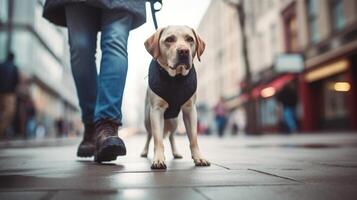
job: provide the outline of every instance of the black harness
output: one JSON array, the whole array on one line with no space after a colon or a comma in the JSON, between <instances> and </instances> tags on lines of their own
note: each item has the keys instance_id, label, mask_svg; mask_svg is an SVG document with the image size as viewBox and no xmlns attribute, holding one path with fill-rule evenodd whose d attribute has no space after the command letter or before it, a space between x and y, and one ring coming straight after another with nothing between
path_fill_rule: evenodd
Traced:
<instances>
[{"instance_id":1,"label":"black harness","mask_svg":"<svg viewBox=\"0 0 357 200\"><path fill-rule=\"evenodd\" d=\"M193 65L192 68L186 76L178 75L171 77L160 65L156 60L152 60L150 64L149 71L149 86L152 91L157 95L164 99L168 103L169 107L165 111L164 115L164 119L176 118L181 110L181 106L188 100L193 96L196 91L197 87L197 80L196 71Z\"/></svg>"}]
</instances>

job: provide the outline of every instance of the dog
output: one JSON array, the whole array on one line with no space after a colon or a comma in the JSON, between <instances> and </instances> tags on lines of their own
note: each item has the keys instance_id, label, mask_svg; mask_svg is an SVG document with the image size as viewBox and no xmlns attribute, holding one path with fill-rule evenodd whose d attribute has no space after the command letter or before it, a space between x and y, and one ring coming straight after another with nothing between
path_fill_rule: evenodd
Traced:
<instances>
[{"instance_id":1,"label":"dog","mask_svg":"<svg viewBox=\"0 0 357 200\"><path fill-rule=\"evenodd\" d=\"M178 115L181 110L190 145L191 155L196 166L210 166L210 162L203 157L200 152L197 140L197 113L195 104L197 84L196 72L193 65L193 60L197 54L198 61L205 50L205 43L193 29L186 26L170 26L158 29L153 35L146 40L144 44L146 49L153 57L149 70L149 84L146 95L145 104L145 125L148 135L141 157L147 157L150 140L153 136L154 142L154 156L151 169L166 169L163 140L164 137L169 136L173 157L178 160L182 157L177 148L174 137L178 122Z\"/></svg>"}]
</instances>

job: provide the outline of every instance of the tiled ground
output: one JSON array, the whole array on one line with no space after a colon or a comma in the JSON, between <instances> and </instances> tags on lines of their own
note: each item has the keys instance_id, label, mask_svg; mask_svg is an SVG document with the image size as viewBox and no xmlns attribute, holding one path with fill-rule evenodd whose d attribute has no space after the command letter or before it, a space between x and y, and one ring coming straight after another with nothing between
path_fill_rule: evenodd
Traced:
<instances>
[{"instance_id":1,"label":"tiled ground","mask_svg":"<svg viewBox=\"0 0 357 200\"><path fill-rule=\"evenodd\" d=\"M166 153L168 170L150 170L150 159L139 158L144 141L144 136L133 136L125 139L128 150L128 155L120 158L115 162L102 165L96 164L89 159L79 159L75 157L76 146L74 141L58 143L51 141L54 146L32 143L21 146L21 142L16 143L15 148L0 148L0 199L27 199L52 200L63 199L67 200L115 199L167 199L171 200L206 199L228 200L233 199L300 199L357 199L357 133L346 134L337 133L333 134L298 135L286 136L238 137L227 137L223 139L212 137L199 137L200 147L204 155L212 162L212 166L199 168L194 166L190 156L187 137L178 136L177 141L184 158L180 160L173 160L168 147ZM149 156L152 157L152 148ZM67 146L56 146L60 144Z\"/></svg>"}]
</instances>

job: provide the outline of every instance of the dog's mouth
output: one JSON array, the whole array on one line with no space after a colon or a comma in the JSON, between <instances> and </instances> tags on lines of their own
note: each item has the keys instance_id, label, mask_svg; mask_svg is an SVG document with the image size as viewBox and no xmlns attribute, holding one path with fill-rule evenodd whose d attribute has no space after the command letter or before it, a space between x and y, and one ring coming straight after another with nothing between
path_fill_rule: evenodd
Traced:
<instances>
[{"instance_id":1,"label":"dog's mouth","mask_svg":"<svg viewBox=\"0 0 357 200\"><path fill-rule=\"evenodd\" d=\"M176 63L173 67L170 66L171 69L175 70L179 68L183 68L187 70L190 69L190 64L187 62L180 62Z\"/></svg>"}]
</instances>

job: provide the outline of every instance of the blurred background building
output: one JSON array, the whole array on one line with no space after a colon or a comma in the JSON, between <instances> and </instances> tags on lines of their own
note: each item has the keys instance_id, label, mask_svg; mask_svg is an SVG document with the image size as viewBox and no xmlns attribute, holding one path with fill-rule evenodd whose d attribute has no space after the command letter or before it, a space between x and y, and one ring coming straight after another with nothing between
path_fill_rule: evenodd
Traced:
<instances>
[{"instance_id":1,"label":"blurred background building","mask_svg":"<svg viewBox=\"0 0 357 200\"><path fill-rule=\"evenodd\" d=\"M297 96L297 112L298 130L305 132L315 131L356 130L357 126L356 110L356 70L357 2L353 0L224 0L220 1L212 1L198 29L207 43L208 49L202 63L198 63L200 82L198 90L200 105L205 105L211 109L220 96L224 97L226 106L231 114L238 110L245 110L245 129L249 133L278 132L284 131L282 106L277 97L280 92L289 84L295 85ZM244 41L246 43L248 63L243 62ZM243 27L239 20L245 21ZM248 67L248 75L244 69Z\"/></svg>"},{"instance_id":2,"label":"blurred background building","mask_svg":"<svg viewBox=\"0 0 357 200\"><path fill-rule=\"evenodd\" d=\"M68 133L67 129L74 130L80 119L79 109L77 105L77 99L73 81L69 66L69 55L67 43L67 35L66 31L51 24L44 19L42 15L44 0L0 0L0 62L6 59L8 52L12 51L15 55L15 63L19 70L21 79L19 88L22 93L26 93L26 98L31 98L34 104L36 116L36 125L39 129L33 133L32 137L50 137L61 136L62 133L58 133L55 127L64 129L63 135ZM22 117L21 110L22 105L18 105L17 109L15 132L15 136L26 136L27 128L26 117Z\"/></svg>"},{"instance_id":3,"label":"blurred background building","mask_svg":"<svg viewBox=\"0 0 357 200\"><path fill-rule=\"evenodd\" d=\"M158 14L159 26L182 24L192 26L206 42L206 49L201 62L195 62L198 75L198 114L200 132L217 132L217 113L224 113L226 132L254 134L287 132L284 114L286 110L280 96L292 84L297 98L289 98L295 101L297 128L294 132L349 131L357 129L357 96L356 92L357 38L357 1L353 0L203 0L199 2L192 2L192 8L187 8L185 1L163 1L163 9ZM77 97L70 69L67 39L67 31L51 24L42 17L44 0L0 0L0 62L3 62L10 51L15 52L15 62L21 74L20 92L15 120L15 135L26 136L26 126L23 122L22 112L27 109L20 105L24 95L33 101L36 112L37 137L53 137L79 133L81 128ZM123 104L124 124L136 132L143 129L144 98L147 85L147 70L151 57L145 50L143 43L154 31L148 8L148 23L131 32L129 40L129 70ZM97 61L100 62L100 51L98 50ZM224 108L219 104L223 99ZM179 131L184 132L183 125ZM186 13L182 15L184 8Z\"/></svg>"},{"instance_id":4,"label":"blurred background building","mask_svg":"<svg viewBox=\"0 0 357 200\"><path fill-rule=\"evenodd\" d=\"M240 92L240 80L242 80L244 76L244 71L242 65L240 42L240 32L239 25L237 22L238 16L235 8L222 1L212 1L208 8L197 29L197 31L205 41L207 47L202 57L202 61L196 63L198 76L198 105L199 119L202 124L215 131L214 120L214 114L212 110L221 97L223 97L227 100L226 104L229 108L227 109L237 109L237 98ZM239 119L245 116L240 115Z\"/></svg>"},{"instance_id":5,"label":"blurred background building","mask_svg":"<svg viewBox=\"0 0 357 200\"><path fill-rule=\"evenodd\" d=\"M356 97L357 59L357 2L353 0L341 0L319 1L308 0L310 1L297 1L295 6L297 10L297 18L302 29L299 28L299 49L305 57L305 69L300 75L300 93L303 106L302 128L304 130L339 129L347 129L349 130L357 128L357 101Z\"/></svg>"}]
</instances>

